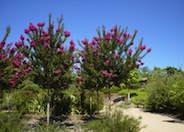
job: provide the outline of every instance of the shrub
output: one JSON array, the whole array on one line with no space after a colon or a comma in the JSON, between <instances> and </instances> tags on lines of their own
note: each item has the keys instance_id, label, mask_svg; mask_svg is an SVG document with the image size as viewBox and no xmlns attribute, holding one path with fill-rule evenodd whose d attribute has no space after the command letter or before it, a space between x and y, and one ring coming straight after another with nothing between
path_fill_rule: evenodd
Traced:
<instances>
[{"instance_id":1,"label":"shrub","mask_svg":"<svg viewBox=\"0 0 184 132\"><path fill-rule=\"evenodd\" d=\"M49 125L49 127L46 122L42 122L39 124L34 128L29 131L34 132L69 132L66 128L65 126L61 126L61 122L51 122Z\"/></svg>"},{"instance_id":2,"label":"shrub","mask_svg":"<svg viewBox=\"0 0 184 132\"><path fill-rule=\"evenodd\" d=\"M146 102L146 106L149 110L153 111L164 112L180 112L182 113L184 105L184 87L183 78L181 75L177 76L176 75L174 76L170 76L160 77L156 79L155 80L155 81L148 84L147 87L148 93Z\"/></svg>"},{"instance_id":3,"label":"shrub","mask_svg":"<svg viewBox=\"0 0 184 132\"><path fill-rule=\"evenodd\" d=\"M99 92L99 98L98 100L97 95L96 93L92 93L91 95L90 91L85 91L84 95L84 99L83 101L81 97L81 102L84 101L83 103L85 103L80 107L82 107L82 111L84 111L84 113L89 114L93 114L97 112L103 108L103 97L104 99L103 93ZM92 111L90 111L90 96L92 100Z\"/></svg>"},{"instance_id":4,"label":"shrub","mask_svg":"<svg viewBox=\"0 0 184 132\"><path fill-rule=\"evenodd\" d=\"M17 110L21 113L23 114L26 113L41 114L45 114L46 102L46 94L45 90L39 88L39 86L28 79L24 81L19 85L18 84L17 89L15 89L10 92L5 93L3 103L3 108L6 109L12 109Z\"/></svg>"},{"instance_id":5,"label":"shrub","mask_svg":"<svg viewBox=\"0 0 184 132\"><path fill-rule=\"evenodd\" d=\"M30 91L24 90L16 90L18 89L14 90L11 92L11 99L9 103L11 104L9 104L11 107L11 109L18 110L19 113L22 114L28 113L28 104L31 103L31 99L32 99L34 94Z\"/></svg>"},{"instance_id":6,"label":"shrub","mask_svg":"<svg viewBox=\"0 0 184 132\"><path fill-rule=\"evenodd\" d=\"M121 89L120 88L116 86L112 86L110 89L110 93L118 93ZM109 93L109 89L106 87L105 86L102 90L103 93L108 94Z\"/></svg>"},{"instance_id":7,"label":"shrub","mask_svg":"<svg viewBox=\"0 0 184 132\"><path fill-rule=\"evenodd\" d=\"M45 94L47 94L45 90L41 89L39 89L39 92L34 95L30 102L31 103L26 104L28 105L28 112L31 113L41 115L45 115L46 113L46 99L47 95Z\"/></svg>"},{"instance_id":8,"label":"shrub","mask_svg":"<svg viewBox=\"0 0 184 132\"><path fill-rule=\"evenodd\" d=\"M17 132L24 131L25 128L26 130L26 128L23 123L23 121L19 116L19 114L15 113L0 113L0 131L3 132L13 132L11 131Z\"/></svg>"},{"instance_id":9,"label":"shrub","mask_svg":"<svg viewBox=\"0 0 184 132\"><path fill-rule=\"evenodd\" d=\"M71 107L70 107L72 102L69 95L64 93L58 93L57 96L56 96L52 99L52 103L51 101L53 108L52 107L53 111L52 109L52 115L57 116L65 115L69 115L71 112Z\"/></svg>"},{"instance_id":10,"label":"shrub","mask_svg":"<svg viewBox=\"0 0 184 132\"><path fill-rule=\"evenodd\" d=\"M163 111L167 110L168 106L172 107L171 106L171 104L169 91L170 85L167 84L169 83L168 80L165 78L159 78L161 79L154 81L156 82L153 82L147 86L148 88L147 105L146 107L150 110L152 111L156 111L165 112Z\"/></svg>"},{"instance_id":11,"label":"shrub","mask_svg":"<svg viewBox=\"0 0 184 132\"><path fill-rule=\"evenodd\" d=\"M85 131L89 131L91 130L95 132L137 132L141 130L140 122L141 124L140 119L136 119L130 116L126 115L123 114L122 111L115 110L115 111L110 114L111 113L106 113L105 116L100 119L90 121L83 126Z\"/></svg>"},{"instance_id":12,"label":"shrub","mask_svg":"<svg viewBox=\"0 0 184 132\"><path fill-rule=\"evenodd\" d=\"M172 89L170 91L171 97L173 104L175 110L179 112L184 113L184 108L183 110L184 106L184 82L182 79L177 81L172 85Z\"/></svg>"}]
</instances>

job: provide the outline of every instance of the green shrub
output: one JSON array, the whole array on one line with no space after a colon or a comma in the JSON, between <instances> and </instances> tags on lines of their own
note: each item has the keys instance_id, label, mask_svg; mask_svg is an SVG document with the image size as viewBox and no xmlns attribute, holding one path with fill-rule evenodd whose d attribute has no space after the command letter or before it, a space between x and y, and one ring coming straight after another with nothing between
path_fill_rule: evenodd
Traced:
<instances>
[{"instance_id":1,"label":"green shrub","mask_svg":"<svg viewBox=\"0 0 184 132\"><path fill-rule=\"evenodd\" d=\"M26 128L24 124L23 125L23 121L19 116L19 114L15 113L0 113L0 132L21 132L25 130L26 130Z\"/></svg>"},{"instance_id":2,"label":"green shrub","mask_svg":"<svg viewBox=\"0 0 184 132\"><path fill-rule=\"evenodd\" d=\"M42 122L39 124L34 128L29 131L32 132L69 132L65 126L61 126L61 122L51 122L49 125L49 127L46 122Z\"/></svg>"},{"instance_id":3,"label":"green shrub","mask_svg":"<svg viewBox=\"0 0 184 132\"><path fill-rule=\"evenodd\" d=\"M172 85L172 89L170 90L171 98L175 111L179 112L184 113L184 108L183 110L184 106L184 83L183 79L177 81Z\"/></svg>"},{"instance_id":4,"label":"green shrub","mask_svg":"<svg viewBox=\"0 0 184 132\"><path fill-rule=\"evenodd\" d=\"M58 93L56 97L55 95L52 99L52 103L51 101L52 105L52 115L57 116L65 115L69 115L71 112L71 107L72 101L69 95L65 93Z\"/></svg>"},{"instance_id":5,"label":"green shrub","mask_svg":"<svg viewBox=\"0 0 184 132\"><path fill-rule=\"evenodd\" d=\"M7 91L4 95L3 102L3 108L6 109L18 110L19 112L23 114L27 113L40 114L45 114L46 102L46 91L42 89L39 88L39 86L28 79L27 79L17 86L17 89L15 89L8 93Z\"/></svg>"},{"instance_id":6,"label":"green shrub","mask_svg":"<svg viewBox=\"0 0 184 132\"><path fill-rule=\"evenodd\" d=\"M140 119L136 119L130 116L126 115L123 114L122 111L117 111L117 110L111 113L106 113L106 115L100 119L90 121L83 125L83 127L86 132L91 130L95 132L137 132L141 130L140 122L141 124Z\"/></svg>"},{"instance_id":7,"label":"green shrub","mask_svg":"<svg viewBox=\"0 0 184 132\"><path fill-rule=\"evenodd\" d=\"M18 89L14 90L11 92L11 99L9 103L11 104L9 104L11 107L11 109L16 110L20 111L18 112L22 114L28 113L28 104L32 102L31 101L34 95L32 91L20 90L16 90Z\"/></svg>"},{"instance_id":8,"label":"green shrub","mask_svg":"<svg viewBox=\"0 0 184 132\"><path fill-rule=\"evenodd\" d=\"M36 114L41 115L45 115L46 113L46 108L47 94L45 90L41 89L39 89L39 92L34 95L30 102L30 103L27 104L28 108L28 113Z\"/></svg>"},{"instance_id":9,"label":"green shrub","mask_svg":"<svg viewBox=\"0 0 184 132\"><path fill-rule=\"evenodd\" d=\"M147 102L146 106L149 110L153 111L157 111L164 112L166 109L167 111L168 106L170 107L171 104L169 91L170 87L168 84L168 83L167 79L163 78L159 78L161 79L156 81L148 85L148 91Z\"/></svg>"},{"instance_id":10,"label":"green shrub","mask_svg":"<svg viewBox=\"0 0 184 132\"><path fill-rule=\"evenodd\" d=\"M146 106L149 110L153 111L164 112L180 112L184 111L182 110L184 106L184 86L183 77L181 76L166 76L164 77L160 77L156 79L152 82L147 85L147 95Z\"/></svg>"},{"instance_id":11,"label":"green shrub","mask_svg":"<svg viewBox=\"0 0 184 132\"><path fill-rule=\"evenodd\" d=\"M121 90L120 87L114 86L113 85L110 89L110 93L117 93ZM105 87L102 89L102 91L104 94L108 94L109 93L109 89Z\"/></svg>"},{"instance_id":12,"label":"green shrub","mask_svg":"<svg viewBox=\"0 0 184 132\"><path fill-rule=\"evenodd\" d=\"M103 103L104 97L103 93L99 92L99 96L97 99L97 95L94 91L94 93L90 93L90 91L85 91L83 101L81 97L81 102L82 100L84 104L80 107L82 107L82 111L84 111L84 113L90 114L90 111L91 113L92 114L93 114L97 112L103 108ZM91 112L90 109L90 98L91 96L92 106L92 110Z\"/></svg>"}]
</instances>

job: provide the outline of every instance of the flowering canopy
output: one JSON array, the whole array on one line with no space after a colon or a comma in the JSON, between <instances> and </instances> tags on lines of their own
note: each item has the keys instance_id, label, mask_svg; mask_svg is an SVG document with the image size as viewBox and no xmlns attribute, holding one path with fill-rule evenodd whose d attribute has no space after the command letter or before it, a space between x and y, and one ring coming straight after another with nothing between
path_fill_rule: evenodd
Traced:
<instances>
[{"instance_id":1,"label":"flowering canopy","mask_svg":"<svg viewBox=\"0 0 184 132\"><path fill-rule=\"evenodd\" d=\"M89 86L88 82L93 83L94 83L93 87L95 87L94 85L98 84L100 86L105 86L110 83L114 85L118 85L127 79L129 72L135 68L139 68L139 66L145 64L141 61L143 57L145 57L150 51L151 53L151 48L147 49L148 50L144 53L142 52L146 49L146 45L143 45L143 38L140 42L134 52L132 49L134 48L131 48L134 43L134 40L136 35L138 31L136 29L133 35L128 34L127 29L121 29L121 27L116 26L112 28L109 32L106 32L105 28L103 25L102 30L99 29L97 30L98 36L95 36L92 40L90 44L87 39L83 40L80 44L83 50L80 51L80 56L82 57L81 68L82 75L84 78L84 83L88 84L85 86Z\"/></svg>"},{"instance_id":2,"label":"flowering canopy","mask_svg":"<svg viewBox=\"0 0 184 132\"><path fill-rule=\"evenodd\" d=\"M27 42L25 41L24 36L20 37L22 45L19 44L17 47L25 56L30 62L30 66L32 69L32 73L35 83L39 84L41 87L46 88L48 87L53 88L67 87L71 79L72 78L68 76L71 74L71 67L75 61L74 54L75 48L75 44L73 40L70 41L70 45L69 49L65 48L63 45L66 41L70 35L70 31L64 30L64 24L62 24L62 16L58 21L58 26L54 25L54 22L51 21L51 14L49 17L49 24L47 28L45 30L45 23L40 21L37 25L37 26L32 23L29 24L29 27L24 30L24 31L28 37L26 38Z\"/></svg>"},{"instance_id":3,"label":"flowering canopy","mask_svg":"<svg viewBox=\"0 0 184 132\"><path fill-rule=\"evenodd\" d=\"M24 77L25 73L30 72L32 68L28 67L28 63L26 62L23 54L16 50L18 49L14 47L12 47L12 44L6 44L6 40L10 32L10 27L7 27L6 32L6 34L4 38L0 43L0 76L0 80L2 87L8 86L9 85L14 86L20 82ZM17 42L14 44L18 47L23 44L21 43L23 42L19 42L21 41ZM22 39L23 39L22 35L21 38Z\"/></svg>"}]
</instances>

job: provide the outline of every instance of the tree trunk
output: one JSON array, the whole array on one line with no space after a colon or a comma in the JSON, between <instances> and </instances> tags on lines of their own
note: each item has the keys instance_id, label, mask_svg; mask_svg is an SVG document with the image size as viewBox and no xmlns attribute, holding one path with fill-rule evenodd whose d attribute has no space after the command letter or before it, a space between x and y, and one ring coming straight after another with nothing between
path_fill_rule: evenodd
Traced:
<instances>
[{"instance_id":1,"label":"tree trunk","mask_svg":"<svg viewBox=\"0 0 184 132\"><path fill-rule=\"evenodd\" d=\"M98 88L96 92L97 92L97 111L98 113L96 114L99 114L100 104L99 97L99 93Z\"/></svg>"},{"instance_id":2,"label":"tree trunk","mask_svg":"<svg viewBox=\"0 0 184 132\"><path fill-rule=\"evenodd\" d=\"M110 85L108 85L108 90L109 102L109 113L111 110L111 94L110 89Z\"/></svg>"},{"instance_id":3,"label":"tree trunk","mask_svg":"<svg viewBox=\"0 0 184 132\"><path fill-rule=\"evenodd\" d=\"M81 111L82 115L85 114L84 106L85 96L84 90L83 89L80 95L81 99L80 97L81 101L82 113Z\"/></svg>"},{"instance_id":4,"label":"tree trunk","mask_svg":"<svg viewBox=\"0 0 184 132\"><path fill-rule=\"evenodd\" d=\"M90 118L92 118L92 92L90 92Z\"/></svg>"},{"instance_id":5,"label":"tree trunk","mask_svg":"<svg viewBox=\"0 0 184 132\"><path fill-rule=\"evenodd\" d=\"M0 113L2 109L3 97L3 90L4 89L0 88Z\"/></svg>"},{"instance_id":6,"label":"tree trunk","mask_svg":"<svg viewBox=\"0 0 184 132\"><path fill-rule=\"evenodd\" d=\"M48 94L47 107L47 124L49 127L50 119L50 88L48 88Z\"/></svg>"},{"instance_id":7,"label":"tree trunk","mask_svg":"<svg viewBox=\"0 0 184 132\"><path fill-rule=\"evenodd\" d=\"M130 89L128 87L128 104L130 101Z\"/></svg>"}]
</instances>

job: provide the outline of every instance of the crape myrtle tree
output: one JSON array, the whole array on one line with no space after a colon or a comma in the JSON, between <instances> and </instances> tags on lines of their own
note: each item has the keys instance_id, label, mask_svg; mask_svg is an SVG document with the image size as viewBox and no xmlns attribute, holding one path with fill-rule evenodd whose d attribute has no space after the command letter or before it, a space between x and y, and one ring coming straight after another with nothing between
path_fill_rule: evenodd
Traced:
<instances>
[{"instance_id":1,"label":"crape myrtle tree","mask_svg":"<svg viewBox=\"0 0 184 132\"><path fill-rule=\"evenodd\" d=\"M109 101L110 99L110 87L113 85L118 86L122 83L126 83L127 80L129 76L130 71L134 70L135 68L139 69L139 66L143 65L142 59L150 52L151 52L151 48L149 48L145 52L146 47L147 46L143 44L143 39L141 39L140 43L134 48L131 47L134 45L134 40L138 31L136 30L135 30L133 35L128 34L127 29L123 29L122 30L120 26L115 26L108 32L107 33L104 25L101 30L100 27L97 31L97 36L94 37L91 43L88 43L87 39L83 40L81 45L83 50L79 51L82 58L81 71L82 77L84 78L79 77L79 81L83 81L82 84L87 88L94 88L95 90L99 90L99 88L107 87L109 90Z\"/></svg>"},{"instance_id":2,"label":"crape myrtle tree","mask_svg":"<svg viewBox=\"0 0 184 132\"><path fill-rule=\"evenodd\" d=\"M28 61L26 61L24 55L18 51L16 46L20 44L22 44L22 42L17 42L15 43L16 47L15 45L14 47L12 43L7 44L6 41L7 38L10 32L10 27L7 27L6 29L6 33L3 39L0 43L0 94L1 100L3 96L3 90L11 90L11 88L16 86L18 84L22 82L25 74L31 71L31 69L28 64ZM1 101L2 104L2 100Z\"/></svg>"},{"instance_id":3,"label":"crape myrtle tree","mask_svg":"<svg viewBox=\"0 0 184 132\"><path fill-rule=\"evenodd\" d=\"M72 81L71 74L72 76L72 72L71 68L75 62L75 44L72 39L70 42L70 46L68 48L63 46L65 45L64 44L70 35L70 31L64 30L64 25L62 22L63 20L62 15L58 20L58 24L54 30L54 23L51 19L51 15L49 15L49 19L48 26L46 29L44 28L45 24L44 22L38 22L37 26L31 23L30 23L28 28L25 29L25 32L28 37L26 38L27 42L23 39L24 37L25 36L21 35L21 39L23 40L23 44L20 49L30 62L30 66L32 69L31 76L33 77L33 81L41 87L47 89L48 93L47 114L47 122L49 125L50 113L50 104L52 104L58 93L63 90L67 88Z\"/></svg>"},{"instance_id":4,"label":"crape myrtle tree","mask_svg":"<svg viewBox=\"0 0 184 132\"><path fill-rule=\"evenodd\" d=\"M98 52L99 45L98 44L95 40L92 40L92 42L88 42L88 40L86 39L80 42L79 43L79 44L82 48L83 49L79 51L79 55L81 58L80 69L77 67L74 68L79 70L77 70L78 75L77 82L79 83L81 90L81 96L85 97L84 96L84 92L85 90L89 90L90 92L90 116L92 116L92 95L96 90L97 94L97 102L99 102L98 100L99 98L99 91L102 86L103 88L103 77L102 70L103 64L101 63L104 63L102 59L100 59ZM81 101L84 101L84 99L81 99ZM96 103L98 104L100 103Z\"/></svg>"}]
</instances>

